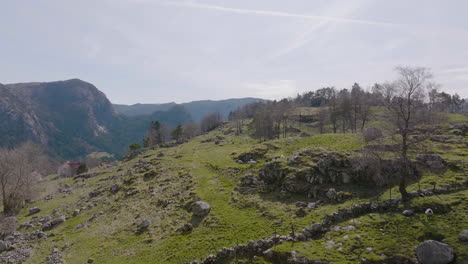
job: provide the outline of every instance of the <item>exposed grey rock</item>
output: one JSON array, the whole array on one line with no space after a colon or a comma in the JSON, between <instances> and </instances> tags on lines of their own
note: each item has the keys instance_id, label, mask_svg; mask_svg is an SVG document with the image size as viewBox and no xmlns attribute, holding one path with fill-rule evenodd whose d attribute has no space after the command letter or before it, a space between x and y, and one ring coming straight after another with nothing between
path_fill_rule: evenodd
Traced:
<instances>
[{"instance_id":1,"label":"exposed grey rock","mask_svg":"<svg viewBox=\"0 0 468 264\"><path fill-rule=\"evenodd\" d=\"M149 227L151 223L150 220L146 219L142 221L139 226L140 230L147 230Z\"/></svg>"},{"instance_id":2,"label":"exposed grey rock","mask_svg":"<svg viewBox=\"0 0 468 264\"><path fill-rule=\"evenodd\" d=\"M38 213L42 210L38 207L33 207L29 209L29 215L33 215Z\"/></svg>"},{"instance_id":3,"label":"exposed grey rock","mask_svg":"<svg viewBox=\"0 0 468 264\"><path fill-rule=\"evenodd\" d=\"M5 242L1 240L0 241L0 253L1 253L7 250L8 247L7 246L6 242Z\"/></svg>"},{"instance_id":4,"label":"exposed grey rock","mask_svg":"<svg viewBox=\"0 0 468 264\"><path fill-rule=\"evenodd\" d=\"M82 228L87 228L88 226L89 225L83 223L78 225L74 228L77 230L84 229Z\"/></svg>"},{"instance_id":5,"label":"exposed grey rock","mask_svg":"<svg viewBox=\"0 0 468 264\"><path fill-rule=\"evenodd\" d=\"M66 217L65 216L61 216L49 222L45 222L42 226L42 230L44 231L47 231L52 229L61 223L65 222L66 221Z\"/></svg>"},{"instance_id":6,"label":"exposed grey rock","mask_svg":"<svg viewBox=\"0 0 468 264\"><path fill-rule=\"evenodd\" d=\"M0 263L23 263L31 256L32 252L30 246L31 245L23 245L14 248L11 250L6 251L1 254L0 255Z\"/></svg>"},{"instance_id":7,"label":"exposed grey rock","mask_svg":"<svg viewBox=\"0 0 468 264\"><path fill-rule=\"evenodd\" d=\"M55 226L61 223L65 222L66 219L65 216L61 216L55 219L50 223L54 226Z\"/></svg>"},{"instance_id":8,"label":"exposed grey rock","mask_svg":"<svg viewBox=\"0 0 468 264\"><path fill-rule=\"evenodd\" d=\"M62 256L60 252L57 248L54 248L50 255L47 256L45 260L47 264L62 264Z\"/></svg>"},{"instance_id":9,"label":"exposed grey rock","mask_svg":"<svg viewBox=\"0 0 468 264\"><path fill-rule=\"evenodd\" d=\"M247 163L251 165L257 164L258 163L254 160L249 160Z\"/></svg>"},{"instance_id":10,"label":"exposed grey rock","mask_svg":"<svg viewBox=\"0 0 468 264\"><path fill-rule=\"evenodd\" d=\"M439 155L435 154L419 154L415 157L420 167L422 167L431 171L439 172L445 169L446 167L446 163L444 159Z\"/></svg>"},{"instance_id":11,"label":"exposed grey rock","mask_svg":"<svg viewBox=\"0 0 468 264\"><path fill-rule=\"evenodd\" d=\"M201 201L197 201L192 204L191 210L195 216L203 217L204 216L208 215L211 209L211 207L208 203Z\"/></svg>"},{"instance_id":12,"label":"exposed grey rock","mask_svg":"<svg viewBox=\"0 0 468 264\"><path fill-rule=\"evenodd\" d=\"M193 230L193 225L189 223L184 224L182 227L181 226L178 230L177 228L177 232L186 233L187 233Z\"/></svg>"},{"instance_id":13,"label":"exposed grey rock","mask_svg":"<svg viewBox=\"0 0 468 264\"><path fill-rule=\"evenodd\" d=\"M331 200L331 201L335 201L337 198L337 193L335 189L334 188L330 188L326 193L327 198Z\"/></svg>"},{"instance_id":14,"label":"exposed grey rock","mask_svg":"<svg viewBox=\"0 0 468 264\"><path fill-rule=\"evenodd\" d=\"M454 260L454 251L453 247L443 243L433 240L429 240L424 242L417 246L416 251L417 256L419 260L422 264L448 264Z\"/></svg>"},{"instance_id":15,"label":"exposed grey rock","mask_svg":"<svg viewBox=\"0 0 468 264\"><path fill-rule=\"evenodd\" d=\"M241 186L248 187L258 187L261 183L258 178L253 175L252 173L249 173L245 175L243 176L245 177L241 178Z\"/></svg>"},{"instance_id":16,"label":"exposed grey rock","mask_svg":"<svg viewBox=\"0 0 468 264\"><path fill-rule=\"evenodd\" d=\"M410 216L414 215L414 210L408 209L410 210L405 210L402 212L402 216L403 215L407 217L411 217Z\"/></svg>"},{"instance_id":17,"label":"exposed grey rock","mask_svg":"<svg viewBox=\"0 0 468 264\"><path fill-rule=\"evenodd\" d=\"M468 241L468 229L464 229L466 230L462 230L459 235L459 239L462 241L466 241L464 242Z\"/></svg>"},{"instance_id":18,"label":"exposed grey rock","mask_svg":"<svg viewBox=\"0 0 468 264\"><path fill-rule=\"evenodd\" d=\"M80 209L75 209L73 213L73 216L77 216L80 212Z\"/></svg>"},{"instance_id":19,"label":"exposed grey rock","mask_svg":"<svg viewBox=\"0 0 468 264\"><path fill-rule=\"evenodd\" d=\"M110 191L113 193L114 193L118 192L120 190L120 186L118 184L114 184L110 187Z\"/></svg>"}]
</instances>

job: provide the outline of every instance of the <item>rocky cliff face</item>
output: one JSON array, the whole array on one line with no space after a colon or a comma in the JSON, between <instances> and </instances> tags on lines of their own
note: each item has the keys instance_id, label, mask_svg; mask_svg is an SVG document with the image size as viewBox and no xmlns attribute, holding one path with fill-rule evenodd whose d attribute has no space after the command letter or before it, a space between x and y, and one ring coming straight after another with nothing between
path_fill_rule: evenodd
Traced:
<instances>
[{"instance_id":1,"label":"rocky cliff face","mask_svg":"<svg viewBox=\"0 0 468 264\"><path fill-rule=\"evenodd\" d=\"M0 84L0 144L3 146L12 146L21 141L30 140L40 143L47 143L47 135L46 130L31 105L26 98L19 96L4 85Z\"/></svg>"},{"instance_id":2,"label":"rocky cliff face","mask_svg":"<svg viewBox=\"0 0 468 264\"><path fill-rule=\"evenodd\" d=\"M11 146L27 140L42 144L46 144L58 154L67 157L78 156L94 150L102 150L102 142L98 138L105 137L109 132L110 128L118 122L119 118L106 96L91 84L77 79L45 83L24 83L4 85L0 86L0 117L2 121L0 125L0 144Z\"/></svg>"}]
</instances>

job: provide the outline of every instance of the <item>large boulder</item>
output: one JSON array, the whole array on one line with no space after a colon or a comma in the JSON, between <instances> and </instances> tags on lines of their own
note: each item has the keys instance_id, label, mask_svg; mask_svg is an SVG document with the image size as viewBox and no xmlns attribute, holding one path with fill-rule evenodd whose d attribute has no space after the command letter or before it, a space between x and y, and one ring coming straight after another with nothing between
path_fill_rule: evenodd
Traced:
<instances>
[{"instance_id":1,"label":"large boulder","mask_svg":"<svg viewBox=\"0 0 468 264\"><path fill-rule=\"evenodd\" d=\"M191 209L192 213L196 216L202 217L208 215L211 209L211 206L207 203L202 201L198 201L193 203Z\"/></svg>"},{"instance_id":2,"label":"large boulder","mask_svg":"<svg viewBox=\"0 0 468 264\"><path fill-rule=\"evenodd\" d=\"M421 264L447 264L453 261L455 256L454 255L454 251L453 247L443 243L433 240L429 240L424 242L417 246L416 251L417 256Z\"/></svg>"}]
</instances>

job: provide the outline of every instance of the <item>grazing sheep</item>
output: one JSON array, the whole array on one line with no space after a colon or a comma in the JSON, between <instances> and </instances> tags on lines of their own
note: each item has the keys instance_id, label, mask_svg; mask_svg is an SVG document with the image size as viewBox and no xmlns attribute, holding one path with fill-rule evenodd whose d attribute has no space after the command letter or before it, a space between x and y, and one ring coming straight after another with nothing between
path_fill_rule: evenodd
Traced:
<instances>
[{"instance_id":1,"label":"grazing sheep","mask_svg":"<svg viewBox=\"0 0 468 264\"><path fill-rule=\"evenodd\" d=\"M433 215L434 213L432 209L429 208L425 211L425 215L429 217Z\"/></svg>"}]
</instances>

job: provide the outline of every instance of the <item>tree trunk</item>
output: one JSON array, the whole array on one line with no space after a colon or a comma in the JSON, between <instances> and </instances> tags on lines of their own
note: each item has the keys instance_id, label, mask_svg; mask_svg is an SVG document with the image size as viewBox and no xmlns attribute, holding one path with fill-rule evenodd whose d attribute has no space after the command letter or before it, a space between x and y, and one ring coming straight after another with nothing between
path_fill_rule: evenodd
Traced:
<instances>
[{"instance_id":1,"label":"tree trunk","mask_svg":"<svg viewBox=\"0 0 468 264\"><path fill-rule=\"evenodd\" d=\"M407 155L408 148L407 141L407 130L405 130L402 134L402 156L404 164L403 165L403 170L400 181L399 186L399 190L402 196L402 200L405 201L409 200L409 198L408 194L406 190L406 181L410 174L409 168L410 170L409 161Z\"/></svg>"}]
</instances>

